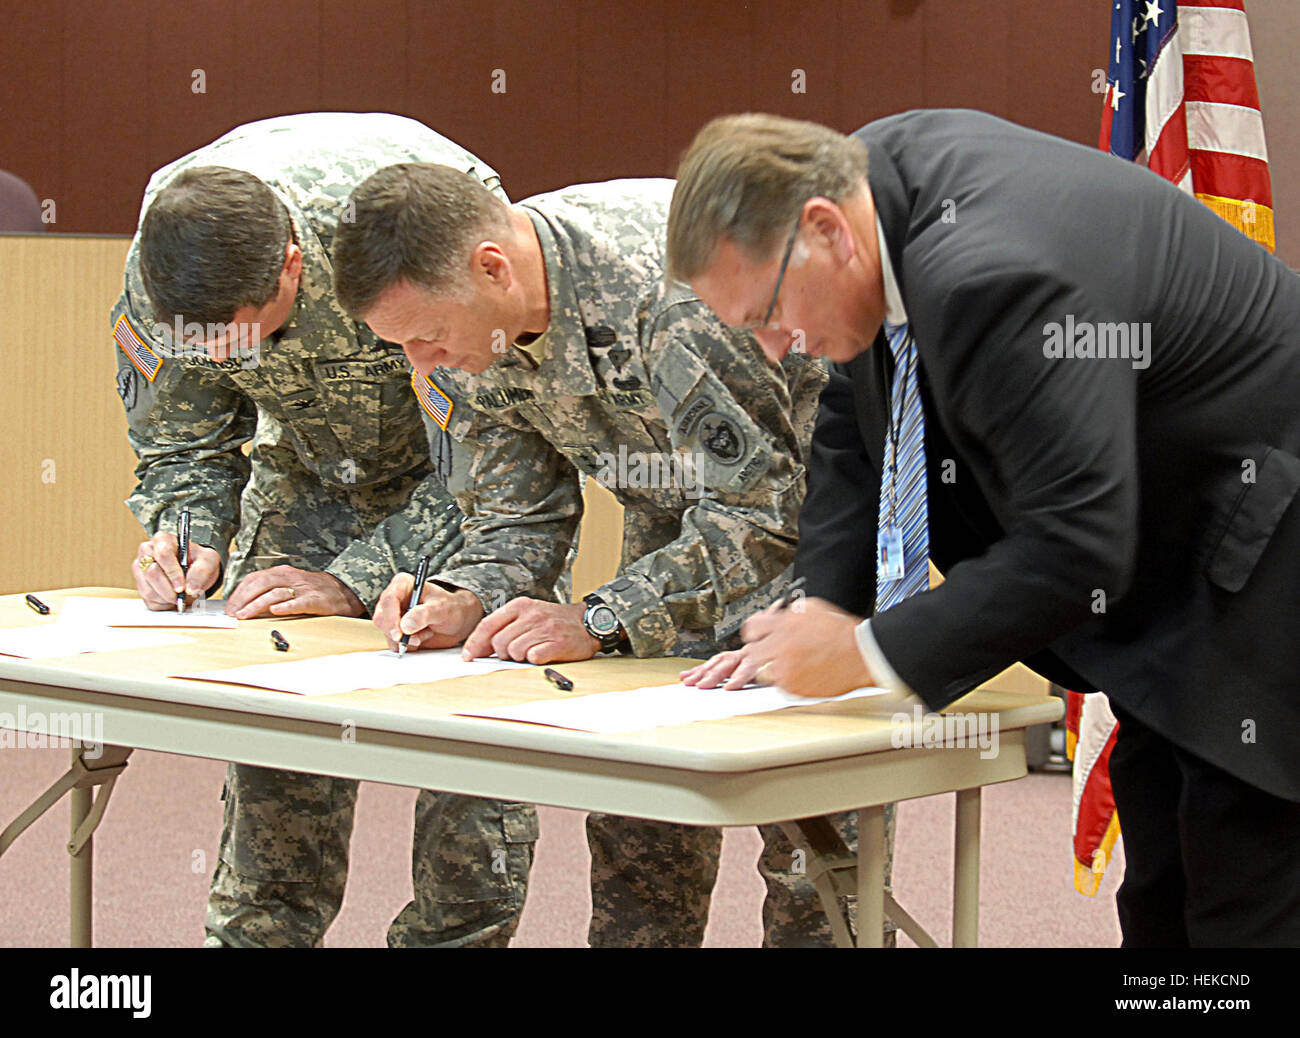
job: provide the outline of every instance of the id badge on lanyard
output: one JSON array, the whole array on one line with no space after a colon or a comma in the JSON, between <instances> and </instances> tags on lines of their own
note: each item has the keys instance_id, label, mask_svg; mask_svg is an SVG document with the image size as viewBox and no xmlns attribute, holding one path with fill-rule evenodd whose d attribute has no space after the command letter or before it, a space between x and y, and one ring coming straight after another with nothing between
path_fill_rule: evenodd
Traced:
<instances>
[{"instance_id":1,"label":"id badge on lanyard","mask_svg":"<svg viewBox=\"0 0 1300 1038\"><path fill-rule=\"evenodd\" d=\"M877 576L878 584L903 579L905 568L903 533L897 522L897 494L899 437L902 421L902 402L899 406L898 419L894 418L894 407L891 399L890 408L889 466L888 515L884 522L878 523L877 544ZM912 358L910 352L907 361L910 366Z\"/></svg>"},{"instance_id":2,"label":"id badge on lanyard","mask_svg":"<svg viewBox=\"0 0 1300 1038\"><path fill-rule=\"evenodd\" d=\"M880 582L899 580L904 576L904 553L902 532L898 526L891 522L878 528L877 561L877 577Z\"/></svg>"}]
</instances>

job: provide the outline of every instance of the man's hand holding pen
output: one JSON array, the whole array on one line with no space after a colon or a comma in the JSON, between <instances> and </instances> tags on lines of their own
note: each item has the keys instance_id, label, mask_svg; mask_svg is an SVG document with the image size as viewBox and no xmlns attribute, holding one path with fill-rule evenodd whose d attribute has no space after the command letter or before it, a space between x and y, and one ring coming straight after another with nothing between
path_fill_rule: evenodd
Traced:
<instances>
[{"instance_id":1,"label":"man's hand holding pen","mask_svg":"<svg viewBox=\"0 0 1300 1038\"><path fill-rule=\"evenodd\" d=\"M485 613L476 595L465 589L450 591L434 583L425 583L419 604L410 604L415 579L411 573L399 573L390 583L381 596L373 613L375 626L386 636L391 650L397 651L403 635L411 635L407 648L446 648L461 644L475 628Z\"/></svg>"},{"instance_id":2,"label":"man's hand holding pen","mask_svg":"<svg viewBox=\"0 0 1300 1038\"><path fill-rule=\"evenodd\" d=\"M566 605L525 598L516 598L487 616L477 596L466 590L449 591L437 584L426 584L420 604L408 607L415 579L409 574L398 574L382 595L374 613L374 624L385 633L391 649L398 650L402 637L410 635L409 648L447 648L463 643L466 660L497 654L498 658L538 664L590 659L600 652L600 643L587 632L582 621L584 604Z\"/></svg>"},{"instance_id":3,"label":"man's hand holding pen","mask_svg":"<svg viewBox=\"0 0 1300 1038\"><path fill-rule=\"evenodd\" d=\"M187 602L192 602L210 590L216 584L221 571L221 557L215 549L189 542L188 571L182 572L178 538L174 532L160 531L149 540L140 543L131 570L142 599L150 610L176 610L178 595L184 595Z\"/></svg>"},{"instance_id":4,"label":"man's hand holding pen","mask_svg":"<svg viewBox=\"0 0 1300 1038\"><path fill-rule=\"evenodd\" d=\"M827 697L874 684L874 680L863 659L857 643L856 629L862 620L819 598L808 598L800 601L798 608L766 611L748 619L740 629L751 661L757 661L760 678L792 693L812 697Z\"/></svg>"},{"instance_id":5,"label":"man's hand holding pen","mask_svg":"<svg viewBox=\"0 0 1300 1038\"><path fill-rule=\"evenodd\" d=\"M777 685L792 693L813 697L827 697L874 683L858 647L855 630L862 620L818 598L805 598L800 592L804 582L802 577L789 586L781 600L745 622L740 632L746 644L742 649L722 652L682 673L683 683L703 688L739 689L752 682Z\"/></svg>"}]
</instances>

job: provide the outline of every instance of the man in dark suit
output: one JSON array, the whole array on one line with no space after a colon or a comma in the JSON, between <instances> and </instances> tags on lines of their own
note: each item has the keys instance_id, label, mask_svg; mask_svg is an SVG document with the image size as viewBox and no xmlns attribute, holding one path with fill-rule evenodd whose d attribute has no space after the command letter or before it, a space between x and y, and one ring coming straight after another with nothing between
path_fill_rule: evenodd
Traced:
<instances>
[{"instance_id":1,"label":"man in dark suit","mask_svg":"<svg viewBox=\"0 0 1300 1038\"><path fill-rule=\"evenodd\" d=\"M1018 659L1066 687L1108 692L1121 726L1110 769L1126 845L1127 876L1117 899L1126 945L1300 945L1300 425L1300 278L1190 197L1145 170L974 111L918 111L881 120L847 137L813 124L756 115L720 119L703 129L682 162L669 225L669 266L729 323L752 327L771 358L798 347L836 362L818 414L798 563L814 596L803 610L761 614L746 625L747 649L696 668L688 681L743 680L760 667L790 691L822 696L873 683L913 692L937 711ZM926 552L947 580L932 591L922 586ZM903 551L905 576L880 564Z\"/></svg>"}]
</instances>

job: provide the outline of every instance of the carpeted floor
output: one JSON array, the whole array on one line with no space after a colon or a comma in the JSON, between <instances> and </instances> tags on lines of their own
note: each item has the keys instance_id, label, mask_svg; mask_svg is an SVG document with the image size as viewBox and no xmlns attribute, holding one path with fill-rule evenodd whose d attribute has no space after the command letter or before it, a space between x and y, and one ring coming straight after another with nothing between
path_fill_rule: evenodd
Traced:
<instances>
[{"instance_id":1,"label":"carpeted floor","mask_svg":"<svg viewBox=\"0 0 1300 1038\"><path fill-rule=\"evenodd\" d=\"M220 835L223 763L137 751L120 781L95 840L95 944L102 946L194 946L202 943L206 891ZM1064 774L1032 774L1025 779L985 790L979 941L987 947L1103 947L1119 945L1113 895L1123 870L1121 851L1095 899L1074 892L1070 850L1070 781ZM385 927L410 896L409 858L414 790L366 783L361 790L352 847L352 868L343 908L326 938L329 946L384 946ZM68 938L67 811L66 800L27 832L0 860L0 947L66 946ZM515 947L583 947L591 907L582 813L543 807L541 836L524 915L514 942ZM894 874L896 898L943 944L951 936L952 795L908 802L900 807ZM764 890L754 864L760 847L755 829L737 829L726 832L720 873L711 909L706 947L744 947L761 945L760 908ZM0 752L0 829L66 769L67 750L7 749Z\"/></svg>"}]
</instances>

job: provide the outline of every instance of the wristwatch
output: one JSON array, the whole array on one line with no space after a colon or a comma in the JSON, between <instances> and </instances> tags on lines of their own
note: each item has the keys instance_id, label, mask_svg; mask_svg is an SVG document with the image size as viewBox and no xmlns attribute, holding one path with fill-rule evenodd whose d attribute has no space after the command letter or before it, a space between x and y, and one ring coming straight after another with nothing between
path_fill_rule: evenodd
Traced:
<instances>
[{"instance_id":1,"label":"wristwatch","mask_svg":"<svg viewBox=\"0 0 1300 1038\"><path fill-rule=\"evenodd\" d=\"M597 596L593 594L585 596L586 608L583 615L583 625L587 632L600 642L600 652L615 652L623 648L628 641L625 630L611 607Z\"/></svg>"}]
</instances>

